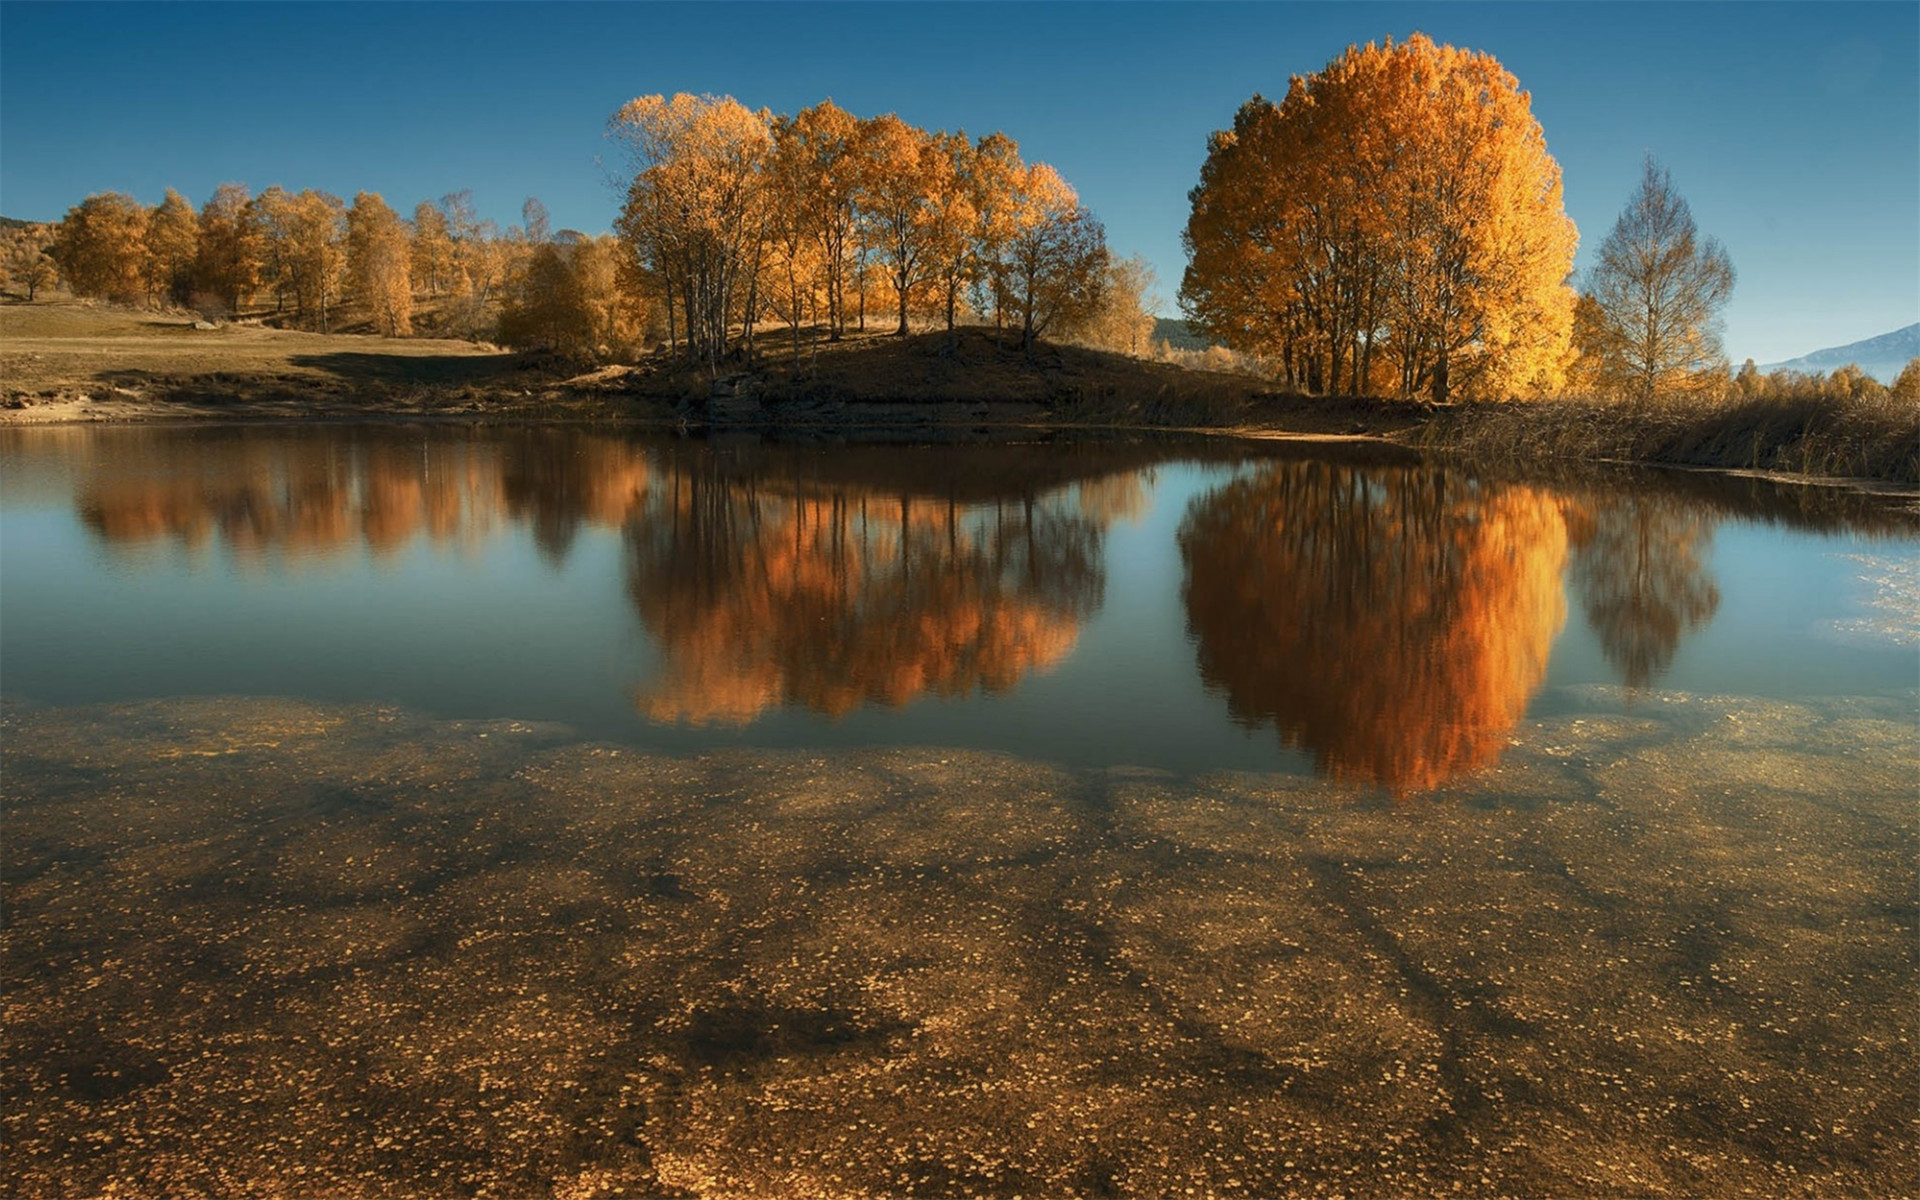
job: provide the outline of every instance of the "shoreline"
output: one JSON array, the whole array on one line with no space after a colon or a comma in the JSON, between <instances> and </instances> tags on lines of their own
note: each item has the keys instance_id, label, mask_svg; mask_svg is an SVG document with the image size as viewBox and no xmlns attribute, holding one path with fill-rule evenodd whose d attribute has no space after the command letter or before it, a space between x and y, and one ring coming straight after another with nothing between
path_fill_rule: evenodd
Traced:
<instances>
[{"instance_id":1,"label":"shoreline","mask_svg":"<svg viewBox=\"0 0 1920 1200\"><path fill-rule=\"evenodd\" d=\"M941 443L996 440L996 435L1037 436L1111 435L1374 447L1418 456L1433 455L1484 466L1512 465L1468 447L1424 439L1430 427L1340 432L1261 425L1228 426L1164 425L1109 420L1045 419L1044 412L1013 419L960 419L943 415L955 402L941 401L862 405L899 413L895 420L876 420L864 412L856 420L790 419L775 413L756 419L717 420L679 415L659 400L655 412L617 411L596 398L575 398L569 403L538 402L518 407L484 407L478 403L424 407L376 403L292 406L264 399L233 404L196 403L176 400L56 401L27 408L0 410L0 430L108 426L112 427L422 425L485 427L503 425L573 426L701 436L822 437L849 441ZM1882 478L1607 457L1553 458L1532 465L1602 472L1650 470L1854 492L1890 498L1920 500L1920 486Z\"/></svg>"}]
</instances>

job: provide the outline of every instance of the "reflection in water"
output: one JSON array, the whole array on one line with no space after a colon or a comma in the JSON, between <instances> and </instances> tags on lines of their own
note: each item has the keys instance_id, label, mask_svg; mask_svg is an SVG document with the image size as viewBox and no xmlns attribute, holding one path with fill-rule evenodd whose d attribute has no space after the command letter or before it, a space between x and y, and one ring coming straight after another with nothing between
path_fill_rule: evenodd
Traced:
<instances>
[{"instance_id":1,"label":"reflection in water","mask_svg":"<svg viewBox=\"0 0 1920 1200\"><path fill-rule=\"evenodd\" d=\"M1549 650L1566 614L1561 574L1566 558L1568 531L1552 497L1533 488L1481 485L1433 467L1362 470L1326 463L1288 463L1235 482L1197 500L1180 531L1188 621L1204 680L1225 692L1230 710L1242 724L1274 724L1285 743L1312 753L1317 766L1337 780L1375 783L1397 792L1430 788L1495 759L1545 675Z\"/></svg>"},{"instance_id":2,"label":"reflection in water","mask_svg":"<svg viewBox=\"0 0 1920 1200\"><path fill-rule=\"evenodd\" d=\"M744 724L774 705L791 704L838 716L864 703L900 706L921 695L955 696L1008 690L1029 672L1056 664L1072 649L1081 622L1099 607L1104 579L1101 526L1087 514L1129 510L1126 488L1095 490L1101 505L1067 504L1061 494L969 506L842 483L798 489L759 478L728 478L707 458L655 493L660 507L629 526L629 588L635 607L667 658L664 679L638 693L637 704L653 720Z\"/></svg>"},{"instance_id":3,"label":"reflection in water","mask_svg":"<svg viewBox=\"0 0 1920 1200\"><path fill-rule=\"evenodd\" d=\"M1245 448L1140 444L812 447L651 441L561 429L392 429L47 431L69 465L81 522L111 548L170 543L268 567L362 551L395 577L413 568L402 551L419 544L476 551L515 534L558 568L584 527L621 532L626 601L659 650L657 673L633 692L625 682L593 702L615 729L631 728L631 707L661 724L741 726L784 706L837 716L865 705L900 707L917 698L1000 694L1067 659L1104 600L1108 532L1141 522L1153 504L1156 463L1244 462ZM1244 726L1270 726L1332 776L1407 793L1492 762L1541 683L1566 604L1563 572L1618 680L1637 690L1661 680L1684 640L1714 618L1721 598L1708 564L1715 521L1732 511L1816 527L1911 528L1833 497L1816 507L1804 488L1726 497L1650 485L1630 492L1509 486L1403 461L1273 459L1194 501L1179 535L1186 620L1202 674ZM1185 681L1145 678L1123 696L1083 695L1086 713L1176 693ZM20 432L0 432L9 464L33 462ZM1173 636L1164 608L1129 606L1157 621L1140 638ZM616 586L599 601L629 620Z\"/></svg>"},{"instance_id":4,"label":"reflection in water","mask_svg":"<svg viewBox=\"0 0 1920 1200\"><path fill-rule=\"evenodd\" d=\"M1564 506L1572 552L1572 576L1583 592L1586 615L1608 660L1629 689L1643 689L1663 675L1672 662L1682 639L1711 621L1721 597L1704 559L1710 550L1713 526L1699 511L1665 496L1569 500Z\"/></svg>"},{"instance_id":5,"label":"reflection in water","mask_svg":"<svg viewBox=\"0 0 1920 1200\"><path fill-rule=\"evenodd\" d=\"M492 534L503 518L530 522L536 543L551 562L561 560L582 522L617 528L644 497L650 474L641 449L623 442L535 430L487 440L408 436L343 441L330 438L238 437L191 443L193 453L180 453L183 443L164 443L152 458L124 454L82 489L78 502L84 524L112 545L170 540L195 549L217 540L243 561L276 552L302 556L331 555L359 543L377 555L390 555L424 533L436 545L476 544Z\"/></svg>"}]
</instances>

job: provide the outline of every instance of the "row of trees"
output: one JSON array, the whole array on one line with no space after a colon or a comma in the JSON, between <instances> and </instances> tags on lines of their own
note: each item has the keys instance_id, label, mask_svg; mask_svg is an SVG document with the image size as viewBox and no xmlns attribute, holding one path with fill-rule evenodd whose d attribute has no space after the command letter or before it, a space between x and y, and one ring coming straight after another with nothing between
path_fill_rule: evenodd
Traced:
<instances>
[{"instance_id":1,"label":"row of trees","mask_svg":"<svg viewBox=\"0 0 1920 1200\"><path fill-rule=\"evenodd\" d=\"M1050 332L1137 355L1149 352L1152 273L1143 259L1113 261L1098 223L1051 166L1024 163L1010 137L928 133L889 115L863 120L826 101L789 118L750 110L730 98L645 96L621 108L609 126L634 168L613 237L551 231L544 207L529 199L520 225L502 230L478 219L467 192L419 204L405 220L376 193L361 192L350 205L324 192L222 185L198 212L175 190L151 209L118 192L94 195L22 243L19 257L33 272L8 271L31 290L52 283L55 266L76 295L235 314L268 295L274 312L311 329L330 330L345 300L374 330L394 337L412 332L420 300L446 300L436 329L583 355L636 350L653 328L691 359L715 367L728 351L752 348L756 325L775 320L789 329L797 362L803 325L837 340L883 302L904 333L913 317L955 325L985 317L1018 330L1024 347Z\"/></svg>"},{"instance_id":2,"label":"row of trees","mask_svg":"<svg viewBox=\"0 0 1920 1200\"><path fill-rule=\"evenodd\" d=\"M906 333L913 312L933 314L952 332L967 306L1018 328L1025 347L1050 329L1085 321L1099 311L1111 267L1103 229L1053 167L1022 162L1015 142L999 132L980 138L916 128L892 114L860 119L827 100L791 116L751 110L732 98L682 94L637 97L612 116L607 133L624 150L632 173L616 231L665 307L669 335L694 359L716 364L737 337L750 347L755 317L768 312L788 327L797 364L802 325L824 327L830 340L842 337L857 311L864 325L868 280L877 277L899 333Z\"/></svg>"},{"instance_id":3,"label":"row of trees","mask_svg":"<svg viewBox=\"0 0 1920 1200\"><path fill-rule=\"evenodd\" d=\"M501 231L475 217L471 197L463 192L417 206L412 221L404 220L378 193L360 192L349 205L326 191L271 188L254 197L242 184L222 184L198 212L172 188L152 209L121 193L97 193L70 210L44 240L45 255L76 295L120 302L190 306L208 312L238 313L267 292L275 311L322 332L332 327L343 299L352 297L376 330L393 337L410 333L416 297L453 296L487 306L548 235L543 226ZM540 211L537 201L529 201L529 215Z\"/></svg>"}]
</instances>

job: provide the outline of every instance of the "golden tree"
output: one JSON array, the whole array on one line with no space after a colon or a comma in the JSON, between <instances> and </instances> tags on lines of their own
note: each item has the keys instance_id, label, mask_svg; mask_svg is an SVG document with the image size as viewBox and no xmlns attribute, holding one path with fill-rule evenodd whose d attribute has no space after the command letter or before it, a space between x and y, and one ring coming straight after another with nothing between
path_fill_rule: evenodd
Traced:
<instances>
[{"instance_id":1,"label":"golden tree","mask_svg":"<svg viewBox=\"0 0 1920 1200\"><path fill-rule=\"evenodd\" d=\"M903 336L909 332L909 309L912 293L928 279L929 245L935 237L938 195L950 187L951 160L926 132L909 125L893 114L885 114L863 124L862 182L858 203L897 300L898 322L896 333Z\"/></svg>"},{"instance_id":2,"label":"golden tree","mask_svg":"<svg viewBox=\"0 0 1920 1200\"><path fill-rule=\"evenodd\" d=\"M554 238L533 248L524 267L515 273L501 307L499 338L511 347L544 349L579 358L596 358L632 349L640 334L642 312L637 299L622 286L618 264L622 252L617 240L609 236L595 238L564 230Z\"/></svg>"},{"instance_id":3,"label":"golden tree","mask_svg":"<svg viewBox=\"0 0 1920 1200\"><path fill-rule=\"evenodd\" d=\"M1021 321L1022 345L1030 354L1036 340L1057 320L1066 325L1083 318L1099 305L1109 258L1102 226L1079 202L1076 194L1051 166L1038 162L1022 169L1016 174L1008 211L1011 230L1004 252L1004 285L1010 307Z\"/></svg>"},{"instance_id":4,"label":"golden tree","mask_svg":"<svg viewBox=\"0 0 1920 1200\"><path fill-rule=\"evenodd\" d=\"M816 191L821 184L815 145L810 144L800 118L782 116L773 121L773 146L767 161L767 200L770 212L766 228L769 242L765 264L768 280L767 301L772 312L789 325L792 365L797 372L800 366L800 328L818 313L824 299L832 294L826 258L819 233Z\"/></svg>"},{"instance_id":5,"label":"golden tree","mask_svg":"<svg viewBox=\"0 0 1920 1200\"><path fill-rule=\"evenodd\" d=\"M1109 263L1099 302L1094 309L1072 325L1069 332L1072 339L1088 346L1136 357L1145 357L1150 350L1155 320L1150 310L1154 300L1149 296L1155 284L1155 273L1144 256L1136 255L1124 260L1114 260Z\"/></svg>"},{"instance_id":6,"label":"golden tree","mask_svg":"<svg viewBox=\"0 0 1920 1200\"><path fill-rule=\"evenodd\" d=\"M1293 79L1281 104L1256 96L1237 112L1233 128L1212 135L1184 239L1190 257L1180 300L1197 328L1230 348L1271 358L1294 385L1326 392L1392 392L1400 396L1535 395L1559 388L1568 360L1574 294L1566 283L1578 237L1564 212L1560 175L1526 95L1496 60L1416 36L1405 43L1353 47L1314 76Z\"/></svg>"},{"instance_id":7,"label":"golden tree","mask_svg":"<svg viewBox=\"0 0 1920 1200\"><path fill-rule=\"evenodd\" d=\"M969 200L974 212L973 241L974 281L985 301L980 307L993 309L997 328L1004 328L1010 290L1007 249L1015 233L1018 182L1026 173L1015 140L998 131L979 138L970 157L968 178Z\"/></svg>"},{"instance_id":8,"label":"golden tree","mask_svg":"<svg viewBox=\"0 0 1920 1200\"><path fill-rule=\"evenodd\" d=\"M135 303L145 295L146 240L149 212L130 196L111 192L92 195L67 212L59 226L52 252L75 295Z\"/></svg>"},{"instance_id":9,"label":"golden tree","mask_svg":"<svg viewBox=\"0 0 1920 1200\"><path fill-rule=\"evenodd\" d=\"M179 305L189 302L192 288L192 271L198 253L199 223L191 204L175 190L168 188L162 203L151 210L147 225L145 275L149 302L163 299Z\"/></svg>"},{"instance_id":10,"label":"golden tree","mask_svg":"<svg viewBox=\"0 0 1920 1200\"><path fill-rule=\"evenodd\" d=\"M259 214L245 186L234 182L220 185L200 210L198 252L194 273L199 287L215 295L229 312L240 310L262 277L262 232L259 226Z\"/></svg>"},{"instance_id":11,"label":"golden tree","mask_svg":"<svg viewBox=\"0 0 1920 1200\"><path fill-rule=\"evenodd\" d=\"M964 133L951 134L935 133L929 153L929 226L926 247L927 275L936 290L948 335L948 349L953 350L959 303L974 273L978 259L973 241L978 219L975 182L976 150Z\"/></svg>"},{"instance_id":12,"label":"golden tree","mask_svg":"<svg viewBox=\"0 0 1920 1200\"><path fill-rule=\"evenodd\" d=\"M346 264L344 240L346 206L338 197L309 188L290 198L275 213L277 234L284 243L284 262L296 300L298 314L323 333L329 330L332 311L339 294Z\"/></svg>"},{"instance_id":13,"label":"golden tree","mask_svg":"<svg viewBox=\"0 0 1920 1200\"><path fill-rule=\"evenodd\" d=\"M429 297L437 297L450 287L453 276L453 245L446 214L433 202L423 201L416 206L412 222L410 275L416 284L423 285Z\"/></svg>"},{"instance_id":14,"label":"golden tree","mask_svg":"<svg viewBox=\"0 0 1920 1200\"><path fill-rule=\"evenodd\" d=\"M412 290L410 271L411 250L405 228L397 213L376 193L359 192L347 214L346 268L351 290L366 307L375 324L388 337L411 334Z\"/></svg>"},{"instance_id":15,"label":"golden tree","mask_svg":"<svg viewBox=\"0 0 1920 1200\"><path fill-rule=\"evenodd\" d=\"M609 134L624 146L635 171L616 230L633 254L647 262L666 286L670 317L676 300L685 322L689 355L715 370L730 341L730 327L737 316L746 321L765 223L763 165L772 148L771 114L751 111L732 98L682 94L669 98L657 95L637 98L622 107L609 122Z\"/></svg>"},{"instance_id":16,"label":"golden tree","mask_svg":"<svg viewBox=\"0 0 1920 1200\"><path fill-rule=\"evenodd\" d=\"M0 269L8 286L21 289L29 303L34 301L40 291L52 287L59 278L58 266L49 253L54 243L56 226L36 223L7 231L4 242L0 242Z\"/></svg>"}]
</instances>

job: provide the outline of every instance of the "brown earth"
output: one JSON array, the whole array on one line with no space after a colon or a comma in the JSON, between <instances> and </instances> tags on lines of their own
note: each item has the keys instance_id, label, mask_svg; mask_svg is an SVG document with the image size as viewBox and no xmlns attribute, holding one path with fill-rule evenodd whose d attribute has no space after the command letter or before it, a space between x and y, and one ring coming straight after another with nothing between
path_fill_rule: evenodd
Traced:
<instances>
[{"instance_id":1,"label":"brown earth","mask_svg":"<svg viewBox=\"0 0 1920 1200\"><path fill-rule=\"evenodd\" d=\"M636 365L586 370L553 356L514 352L468 341L299 332L243 323L200 328L191 314L152 313L74 302L0 305L0 424L167 419L344 418L445 416L617 420L676 425L714 421L832 427L986 425L1144 426L1326 436L1397 433L1418 424L1418 409L1389 403L1282 396L1254 377L1181 368L1077 347L1042 344L1029 356L1013 336L978 327L962 330L952 345L941 331L904 338L854 333L841 343L803 342L797 367L784 334L763 332L754 362L723 363L719 389L709 373L655 352Z\"/></svg>"}]
</instances>

